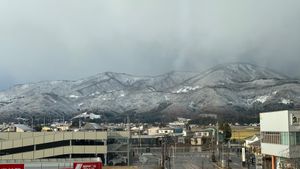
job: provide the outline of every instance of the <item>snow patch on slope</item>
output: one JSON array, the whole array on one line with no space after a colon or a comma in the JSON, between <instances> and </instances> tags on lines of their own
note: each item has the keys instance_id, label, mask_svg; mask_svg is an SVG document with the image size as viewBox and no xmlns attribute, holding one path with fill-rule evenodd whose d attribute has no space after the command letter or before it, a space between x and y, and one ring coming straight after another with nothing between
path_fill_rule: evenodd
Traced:
<instances>
[{"instance_id":1,"label":"snow patch on slope","mask_svg":"<svg viewBox=\"0 0 300 169\"><path fill-rule=\"evenodd\" d=\"M200 88L199 86L192 87L190 86L183 86L185 87L181 88L178 90L172 93L178 93L176 94L183 93L188 93L188 92L196 90Z\"/></svg>"},{"instance_id":2,"label":"snow patch on slope","mask_svg":"<svg viewBox=\"0 0 300 169\"><path fill-rule=\"evenodd\" d=\"M265 95L261 96L260 96L256 98L255 102L265 103L270 97L271 96Z\"/></svg>"},{"instance_id":3,"label":"snow patch on slope","mask_svg":"<svg viewBox=\"0 0 300 169\"><path fill-rule=\"evenodd\" d=\"M291 104L293 102L291 100L283 98L281 98L281 102L279 103L287 104Z\"/></svg>"},{"instance_id":4,"label":"snow patch on slope","mask_svg":"<svg viewBox=\"0 0 300 169\"><path fill-rule=\"evenodd\" d=\"M69 98L79 99L78 98L80 97L76 95L70 95Z\"/></svg>"},{"instance_id":5,"label":"snow patch on slope","mask_svg":"<svg viewBox=\"0 0 300 169\"><path fill-rule=\"evenodd\" d=\"M101 93L98 91L95 92L90 94L89 96L93 96L98 95Z\"/></svg>"},{"instance_id":6,"label":"snow patch on slope","mask_svg":"<svg viewBox=\"0 0 300 169\"><path fill-rule=\"evenodd\" d=\"M0 95L0 101L6 101L10 99L4 95Z\"/></svg>"}]
</instances>

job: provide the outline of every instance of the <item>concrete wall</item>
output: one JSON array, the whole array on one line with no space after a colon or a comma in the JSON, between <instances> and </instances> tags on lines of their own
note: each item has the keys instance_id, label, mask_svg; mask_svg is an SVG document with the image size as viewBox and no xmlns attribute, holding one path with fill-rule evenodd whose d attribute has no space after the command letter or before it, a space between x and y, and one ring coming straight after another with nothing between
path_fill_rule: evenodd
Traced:
<instances>
[{"instance_id":1,"label":"concrete wall","mask_svg":"<svg viewBox=\"0 0 300 169\"><path fill-rule=\"evenodd\" d=\"M107 133L105 132L40 132L20 133L13 132L9 133L0 133L0 139L4 139L0 142L0 150L3 149L8 149L17 147L28 146L36 144L50 143L50 142L66 140L70 140L75 139L80 140L78 139L87 140L94 140L98 139L107 140Z\"/></svg>"},{"instance_id":2,"label":"concrete wall","mask_svg":"<svg viewBox=\"0 0 300 169\"><path fill-rule=\"evenodd\" d=\"M288 132L289 130L289 114L287 110L283 110L285 111L281 111L266 113L260 113L260 128L261 132L265 131L274 132Z\"/></svg>"},{"instance_id":3,"label":"concrete wall","mask_svg":"<svg viewBox=\"0 0 300 169\"><path fill-rule=\"evenodd\" d=\"M107 141L107 132L40 132L20 133L12 132L10 133L0 133L0 150L4 149L8 149L20 147L29 146L40 144L49 143L59 141L76 139L74 140L100 140ZM107 154L107 145L99 146L94 146L90 145L88 146L66 146L62 147L39 150L29 152L19 153L8 155L0 156L0 160L9 160L13 159L17 160L30 159L36 159L54 156L69 154Z\"/></svg>"},{"instance_id":4,"label":"concrete wall","mask_svg":"<svg viewBox=\"0 0 300 169\"><path fill-rule=\"evenodd\" d=\"M300 111L293 111L283 110L285 111L280 111L265 113L261 113L260 116L260 122L261 132L300 132L300 124L293 124L292 121L292 117L293 115L299 117L300 117ZM271 143L261 143L261 148L262 154L274 155L275 156L289 158L299 158L300 152L300 145L290 146L292 145L269 144Z\"/></svg>"},{"instance_id":5,"label":"concrete wall","mask_svg":"<svg viewBox=\"0 0 300 169\"><path fill-rule=\"evenodd\" d=\"M265 143L261 143L261 150L262 154L272 155L281 157L290 158L290 150L288 145L271 144Z\"/></svg>"},{"instance_id":6,"label":"concrete wall","mask_svg":"<svg viewBox=\"0 0 300 169\"><path fill-rule=\"evenodd\" d=\"M73 138L82 138L107 139L107 132L0 132L0 140L13 140L29 138L47 137L51 138L52 137L59 138L63 138L64 137L68 139ZM120 132L115 132L118 133Z\"/></svg>"},{"instance_id":7,"label":"concrete wall","mask_svg":"<svg viewBox=\"0 0 300 169\"><path fill-rule=\"evenodd\" d=\"M107 147L105 146L66 146L64 147L53 148L47 149L34 151L30 152L20 153L10 155L0 156L0 160L28 160L37 159L55 156L69 154L106 154L107 152Z\"/></svg>"}]
</instances>

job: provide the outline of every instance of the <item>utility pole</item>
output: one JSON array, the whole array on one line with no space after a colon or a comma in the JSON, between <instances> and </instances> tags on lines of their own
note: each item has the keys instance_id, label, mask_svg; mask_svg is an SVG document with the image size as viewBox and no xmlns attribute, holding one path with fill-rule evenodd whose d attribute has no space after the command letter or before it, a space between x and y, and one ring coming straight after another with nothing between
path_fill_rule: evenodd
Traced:
<instances>
[{"instance_id":1,"label":"utility pole","mask_svg":"<svg viewBox=\"0 0 300 169\"><path fill-rule=\"evenodd\" d=\"M230 141L228 141L227 154L227 168L230 168L229 164L230 160L229 162L230 158Z\"/></svg>"},{"instance_id":2,"label":"utility pole","mask_svg":"<svg viewBox=\"0 0 300 169\"><path fill-rule=\"evenodd\" d=\"M129 135L128 140L127 155L127 164L129 167L130 163L130 142L131 138L130 125L130 119L128 115L127 118L127 128Z\"/></svg>"},{"instance_id":3,"label":"utility pole","mask_svg":"<svg viewBox=\"0 0 300 169\"><path fill-rule=\"evenodd\" d=\"M216 135L217 133L217 137L216 144L218 148L219 142L219 124L217 120L216 127L217 132Z\"/></svg>"},{"instance_id":4,"label":"utility pole","mask_svg":"<svg viewBox=\"0 0 300 169\"><path fill-rule=\"evenodd\" d=\"M166 161L167 163L167 165L168 169L170 169L171 165L170 162L170 158L168 154L169 153L168 146L168 139L165 135L162 139L161 158L162 158L161 161L161 167L164 169L165 169L166 165Z\"/></svg>"},{"instance_id":5,"label":"utility pole","mask_svg":"<svg viewBox=\"0 0 300 169\"><path fill-rule=\"evenodd\" d=\"M31 117L31 127L33 130L34 126L34 121L32 115Z\"/></svg>"},{"instance_id":6,"label":"utility pole","mask_svg":"<svg viewBox=\"0 0 300 169\"><path fill-rule=\"evenodd\" d=\"M79 129L81 129L81 118L79 118Z\"/></svg>"},{"instance_id":7,"label":"utility pole","mask_svg":"<svg viewBox=\"0 0 300 169\"><path fill-rule=\"evenodd\" d=\"M176 143L174 143L174 145L172 149L173 155L173 166L175 169L175 153L176 147Z\"/></svg>"},{"instance_id":8,"label":"utility pole","mask_svg":"<svg viewBox=\"0 0 300 169\"><path fill-rule=\"evenodd\" d=\"M165 137L162 137L161 146L161 167L164 169L165 167Z\"/></svg>"}]
</instances>

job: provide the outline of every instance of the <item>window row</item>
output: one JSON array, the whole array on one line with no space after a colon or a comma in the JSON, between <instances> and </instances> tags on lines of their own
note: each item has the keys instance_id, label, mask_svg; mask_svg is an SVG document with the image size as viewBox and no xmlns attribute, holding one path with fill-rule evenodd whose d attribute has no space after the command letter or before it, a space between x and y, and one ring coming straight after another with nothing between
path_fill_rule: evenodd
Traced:
<instances>
[{"instance_id":1,"label":"window row","mask_svg":"<svg viewBox=\"0 0 300 169\"><path fill-rule=\"evenodd\" d=\"M275 144L290 145L300 145L300 132L262 132L261 138L262 136L262 142L265 143Z\"/></svg>"}]
</instances>

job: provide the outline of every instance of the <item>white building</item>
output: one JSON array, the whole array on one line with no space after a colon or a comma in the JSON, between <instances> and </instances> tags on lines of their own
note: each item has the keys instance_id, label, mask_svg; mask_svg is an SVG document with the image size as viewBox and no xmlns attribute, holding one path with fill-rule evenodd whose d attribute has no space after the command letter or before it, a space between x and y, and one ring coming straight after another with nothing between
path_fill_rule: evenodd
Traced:
<instances>
[{"instance_id":1,"label":"white building","mask_svg":"<svg viewBox=\"0 0 300 169\"><path fill-rule=\"evenodd\" d=\"M210 131L204 130L203 131L199 131L195 132L194 136L195 134L195 136L204 137L210 137L211 135L210 136Z\"/></svg>"},{"instance_id":2,"label":"white building","mask_svg":"<svg viewBox=\"0 0 300 169\"><path fill-rule=\"evenodd\" d=\"M300 111L293 111L285 110L283 111L270 112L264 113L260 113L261 137L262 141L261 142L261 148L262 154L272 156L272 168L279 168L283 166L296 165L295 161L299 162L300 154Z\"/></svg>"},{"instance_id":3,"label":"white building","mask_svg":"<svg viewBox=\"0 0 300 169\"><path fill-rule=\"evenodd\" d=\"M148 129L147 132L148 135L157 135L158 133L159 127L152 127Z\"/></svg>"},{"instance_id":4,"label":"white building","mask_svg":"<svg viewBox=\"0 0 300 169\"><path fill-rule=\"evenodd\" d=\"M160 128L158 131L159 134L166 134L164 135L173 134L174 133L174 129L169 127L163 127L165 128Z\"/></svg>"}]
</instances>

